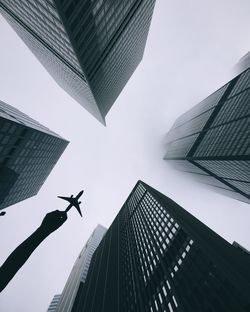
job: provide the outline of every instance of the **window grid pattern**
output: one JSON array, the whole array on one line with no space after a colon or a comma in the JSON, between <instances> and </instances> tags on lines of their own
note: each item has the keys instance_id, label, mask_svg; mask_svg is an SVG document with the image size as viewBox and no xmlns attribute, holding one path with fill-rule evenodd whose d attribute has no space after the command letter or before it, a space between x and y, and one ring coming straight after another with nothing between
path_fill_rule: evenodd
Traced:
<instances>
[{"instance_id":1,"label":"window grid pattern","mask_svg":"<svg viewBox=\"0 0 250 312\"><path fill-rule=\"evenodd\" d=\"M80 283L84 283L88 272L92 257L96 249L100 243L102 239L105 234L106 230L102 225L98 225L91 235L90 237L77 258L71 271L64 288L60 296L60 300L55 311L66 312L71 312L73 308L74 300L75 300Z\"/></svg>"},{"instance_id":2,"label":"window grid pattern","mask_svg":"<svg viewBox=\"0 0 250 312\"><path fill-rule=\"evenodd\" d=\"M145 305L145 311L155 312L160 311L179 311L180 306L184 311L217 311L218 307L223 311L233 311L237 309L239 292L235 291L231 294L233 287L225 277L195 243L181 226L167 211L167 206L163 207L152 194L149 190L143 196L142 200L138 203L137 208L131 219L133 226L135 240L137 240L137 251L141 260L142 275L144 276L145 289L147 293L147 298L151 297L147 305ZM186 295L189 288L191 295ZM229 284L231 288L224 287ZM217 306L214 305L214 299Z\"/></svg>"},{"instance_id":3,"label":"window grid pattern","mask_svg":"<svg viewBox=\"0 0 250 312\"><path fill-rule=\"evenodd\" d=\"M55 295L52 300L48 308L47 312L55 312L56 310L56 308L60 299L60 296L62 295Z\"/></svg>"},{"instance_id":4,"label":"window grid pattern","mask_svg":"<svg viewBox=\"0 0 250 312\"><path fill-rule=\"evenodd\" d=\"M235 122L222 125L214 128L210 128L207 132L201 143L194 154L194 157L203 157L226 156L240 156L249 155L250 131L249 123L250 121L250 117L248 117L243 119L235 121Z\"/></svg>"},{"instance_id":5,"label":"window grid pattern","mask_svg":"<svg viewBox=\"0 0 250 312\"><path fill-rule=\"evenodd\" d=\"M245 156L250 155L250 151L249 147L250 143L250 110L249 106L250 96L250 89L246 89L249 87L248 82L250 79L250 69L242 74L237 81L227 100L224 102L218 114L217 114L205 136L195 152L194 157L205 156L203 157L224 156L239 156L243 155Z\"/></svg>"},{"instance_id":6,"label":"window grid pattern","mask_svg":"<svg viewBox=\"0 0 250 312\"><path fill-rule=\"evenodd\" d=\"M235 249L214 233L207 228L172 201L145 184L139 181L113 222L93 256L86 281L86 285L81 294L82 300L74 312L81 312L87 310L91 312L117 311L122 312L169 312L181 311L190 312L196 311L213 312L224 311L231 312L244 312L249 300L247 292L243 295L242 288L231 274L233 266L237 269L237 264L229 256L227 245L234 255ZM221 251L217 251L216 247L224 245ZM249 285L246 277L245 285Z\"/></svg>"},{"instance_id":7,"label":"window grid pattern","mask_svg":"<svg viewBox=\"0 0 250 312\"><path fill-rule=\"evenodd\" d=\"M6 207L36 194L39 190L66 147L68 142L56 135L56 137L52 131L49 135L49 128L44 128L37 122L37 127L33 127L35 121L23 114L19 115L19 111L10 107L4 103L0 102L0 112L7 108L5 116L0 113L0 167L5 168L6 175L9 175L8 170L10 170L15 180L5 197L1 199L0 208L2 209ZM5 180L5 177L2 177L2 184ZM16 122L20 120L22 122Z\"/></svg>"},{"instance_id":8,"label":"window grid pattern","mask_svg":"<svg viewBox=\"0 0 250 312\"><path fill-rule=\"evenodd\" d=\"M82 57L82 61L86 65L85 70L90 73L95 61L105 50L108 46L111 40L116 33L134 4L136 0L129 0L125 2L121 0L113 2L109 2L101 0L93 1L89 2L75 1L68 1L66 4L64 9L66 18L69 19L70 28L75 39Z\"/></svg>"},{"instance_id":9,"label":"window grid pattern","mask_svg":"<svg viewBox=\"0 0 250 312\"><path fill-rule=\"evenodd\" d=\"M124 299L120 303L121 307L121 311L129 311L127 312L133 311L136 305L137 300L136 289L136 283L138 287L142 287L139 285L143 285L143 281L142 281L138 267L141 265L139 260L137 258L133 259L133 250L137 248L135 243L132 242L130 243L132 235L131 234L131 226L126 226L121 232L121 241L124 243L120 247L120 253L122 261L121 280L120 278L121 284L120 288L121 296ZM134 264L138 264L135 266ZM137 278L134 276L138 276Z\"/></svg>"},{"instance_id":10,"label":"window grid pattern","mask_svg":"<svg viewBox=\"0 0 250 312\"><path fill-rule=\"evenodd\" d=\"M31 127L34 129L42 131L45 133L49 134L53 134L54 136L58 136L60 139L60 136L46 127L41 124L30 117L19 110L1 101L0 102L0 117L8 119L21 124L24 125Z\"/></svg>"},{"instance_id":11,"label":"window grid pattern","mask_svg":"<svg viewBox=\"0 0 250 312\"><path fill-rule=\"evenodd\" d=\"M113 45L112 48L100 64L94 73L90 78L90 82L97 102L102 103L102 107L100 107L103 115L107 114L112 104L116 99L142 59L143 54L148 33L155 2L154 0L143 0L125 28L123 30Z\"/></svg>"},{"instance_id":12,"label":"window grid pattern","mask_svg":"<svg viewBox=\"0 0 250 312\"><path fill-rule=\"evenodd\" d=\"M249 200L250 198L250 182L240 181L238 181L226 179L224 180L229 183L233 186L234 186L238 189L243 192L247 195L248 195Z\"/></svg>"},{"instance_id":13,"label":"window grid pattern","mask_svg":"<svg viewBox=\"0 0 250 312\"><path fill-rule=\"evenodd\" d=\"M239 180L250 182L250 161L230 161L222 160L224 161L208 160L203 160L199 161L195 161L198 163L208 170L216 172L217 175L223 178Z\"/></svg>"},{"instance_id":14,"label":"window grid pattern","mask_svg":"<svg viewBox=\"0 0 250 312\"><path fill-rule=\"evenodd\" d=\"M172 164L181 159L184 161L181 166L176 165L180 170L193 173L197 172L190 169L189 161L202 166L210 171L210 173L206 172L204 176L194 175L198 178L209 185L217 186L219 190L226 189L230 191L228 184L222 187L223 181L230 184L234 188L230 190L237 198L248 202L249 196L249 167L246 171L245 161L250 160L250 108L249 104L250 100L250 68L242 73L202 102L177 119L173 126L170 130L166 137L166 143L167 151L163 159L170 160ZM201 110L206 113L208 122L204 128L199 128L199 119L202 115ZM200 134L192 140L192 132L196 134L197 130ZM209 110L213 110L213 114L208 115ZM209 173L215 178L208 178ZM239 196L235 193L238 189ZM223 96L223 101L219 101ZM227 168L227 172L225 174L225 168ZM221 105L217 106L218 102Z\"/></svg>"},{"instance_id":15,"label":"window grid pattern","mask_svg":"<svg viewBox=\"0 0 250 312\"><path fill-rule=\"evenodd\" d=\"M226 90L229 84L226 84L215 92L189 110L178 118L175 122L172 128L176 128L181 126L200 115L213 108L217 105L222 96Z\"/></svg>"},{"instance_id":16,"label":"window grid pattern","mask_svg":"<svg viewBox=\"0 0 250 312\"><path fill-rule=\"evenodd\" d=\"M5 19L9 22L16 32L24 42L31 50L41 63L47 70L60 86L78 102L83 104L84 108L102 122L103 122L103 118L101 116L92 93L89 87L83 79L78 74L62 61L58 58L48 49L39 41L32 35L23 28L13 19L8 15L3 13Z\"/></svg>"},{"instance_id":17,"label":"window grid pattern","mask_svg":"<svg viewBox=\"0 0 250 312\"><path fill-rule=\"evenodd\" d=\"M173 253L176 257L176 261L169 261L168 266L169 273L167 278L162 281L160 289L152 294L152 292L148 292L148 296L152 298L148 303L148 311L163 311L165 308L168 311L175 311L178 306L176 298L171 288L172 281L175 275L183 261L181 256L176 255L174 251L170 247L178 237L178 233L180 229L179 225L154 198L148 191L139 205L136 212L133 216L134 221L133 228L135 233L135 237L138 241L137 246L137 251L139 255L145 287L150 287L152 283L152 279L162 266L161 262L165 260L166 253ZM188 244L184 243L187 252L191 249ZM164 274L164 270L162 270L161 274ZM184 252L183 254L184 258L186 255ZM190 240L192 245L194 243Z\"/></svg>"},{"instance_id":18,"label":"window grid pattern","mask_svg":"<svg viewBox=\"0 0 250 312\"><path fill-rule=\"evenodd\" d=\"M172 128L169 132L168 136L167 137L167 141L171 142L182 138L187 137L196 133L200 133L203 129L207 121L211 115L214 109L211 109L197 116L183 124L175 128Z\"/></svg>"},{"instance_id":19,"label":"window grid pattern","mask_svg":"<svg viewBox=\"0 0 250 312\"><path fill-rule=\"evenodd\" d=\"M68 1L64 3L63 8L64 14L68 21L71 32L76 44L80 59L93 93L103 116L106 115L115 100L141 60L143 54L150 23L153 11L155 0L143 0L137 1L133 0L123 1L98 1L85 2L79 1Z\"/></svg>"},{"instance_id":20,"label":"window grid pattern","mask_svg":"<svg viewBox=\"0 0 250 312\"><path fill-rule=\"evenodd\" d=\"M154 6L156 0L130 0L124 1L120 0L114 1L92 0L84 1L72 0L68 1L28 0L4 0L4 5L10 9L17 18L13 19L6 10L3 10L3 14L18 34L60 86L101 122L105 124L105 117L111 107L134 71L142 59ZM21 24L20 19L25 23L26 28ZM36 38L35 33L40 39Z\"/></svg>"},{"instance_id":21,"label":"window grid pattern","mask_svg":"<svg viewBox=\"0 0 250 312\"><path fill-rule=\"evenodd\" d=\"M245 118L250 115L250 104L249 106L250 98L250 89L246 90L235 97L228 99L224 104L212 125L212 127L225 123L232 122L240 118Z\"/></svg>"},{"instance_id":22,"label":"window grid pattern","mask_svg":"<svg viewBox=\"0 0 250 312\"><path fill-rule=\"evenodd\" d=\"M9 1L4 1L6 6L12 12L26 25L37 35L59 54L71 64L79 73L83 74L80 66L74 51L72 47L66 32L55 7L49 3L45 0L41 0L37 1L31 0L26 1L22 0L7 0Z\"/></svg>"},{"instance_id":23,"label":"window grid pattern","mask_svg":"<svg viewBox=\"0 0 250 312\"><path fill-rule=\"evenodd\" d=\"M139 185L135 192L128 201L128 203L127 203L130 215L132 215L135 209L136 209L139 202L143 197L144 194L146 190L145 189L142 185Z\"/></svg>"},{"instance_id":24,"label":"window grid pattern","mask_svg":"<svg viewBox=\"0 0 250 312\"><path fill-rule=\"evenodd\" d=\"M134 203L137 202L136 210L133 209L130 221L132 225L134 235L133 235L141 269L140 277L143 281L144 287L144 293L143 298L150 298L144 306L145 311L155 312L160 311L179 311L180 306L184 311L192 311L196 310L205 311L215 311L214 300L218 303L216 309L220 307L222 311L226 310L233 311L237 306L237 290L231 298L231 290L225 288L225 284L229 283L225 277L218 270L215 264L211 262L175 219L168 213L167 208L162 206L150 192L146 190L142 184L138 184L138 188L140 187L141 200L138 200L138 194L136 189L134 192L135 200L131 197L129 201L134 207ZM186 295L189 288L191 295ZM131 311L138 311L135 306L135 310L131 309ZM225 297L221 298L220 293Z\"/></svg>"},{"instance_id":25,"label":"window grid pattern","mask_svg":"<svg viewBox=\"0 0 250 312\"><path fill-rule=\"evenodd\" d=\"M250 88L250 69L247 70L241 74L239 79L236 84L230 95L230 97L235 95L239 93L240 92L244 91L245 89Z\"/></svg>"}]
</instances>

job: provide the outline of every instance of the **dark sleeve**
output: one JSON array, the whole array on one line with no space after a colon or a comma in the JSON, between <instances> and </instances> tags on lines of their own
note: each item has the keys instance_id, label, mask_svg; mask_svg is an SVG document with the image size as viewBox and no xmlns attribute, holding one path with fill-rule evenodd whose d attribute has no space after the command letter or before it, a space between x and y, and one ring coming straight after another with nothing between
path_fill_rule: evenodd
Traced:
<instances>
[{"instance_id":1,"label":"dark sleeve","mask_svg":"<svg viewBox=\"0 0 250 312\"><path fill-rule=\"evenodd\" d=\"M27 260L32 253L36 248L49 234L47 234L40 228L39 228L30 236L14 250L6 260L0 269L0 292L4 289L17 272L23 265Z\"/></svg>"}]
</instances>

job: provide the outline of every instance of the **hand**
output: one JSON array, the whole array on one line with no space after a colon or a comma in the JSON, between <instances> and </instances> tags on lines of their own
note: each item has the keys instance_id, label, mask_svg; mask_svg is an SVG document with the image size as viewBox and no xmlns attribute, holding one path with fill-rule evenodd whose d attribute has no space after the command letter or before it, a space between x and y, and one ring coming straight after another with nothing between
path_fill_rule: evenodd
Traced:
<instances>
[{"instance_id":1,"label":"hand","mask_svg":"<svg viewBox=\"0 0 250 312\"><path fill-rule=\"evenodd\" d=\"M44 233L48 235L59 228L67 219L67 214L65 211L61 211L57 210L47 214L43 220L41 225L40 228Z\"/></svg>"}]
</instances>

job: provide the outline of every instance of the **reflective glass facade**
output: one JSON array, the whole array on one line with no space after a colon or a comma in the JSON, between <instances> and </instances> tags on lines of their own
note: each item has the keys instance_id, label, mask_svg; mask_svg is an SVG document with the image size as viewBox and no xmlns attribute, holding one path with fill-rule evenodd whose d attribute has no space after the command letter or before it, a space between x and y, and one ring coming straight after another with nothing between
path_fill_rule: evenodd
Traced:
<instances>
[{"instance_id":1,"label":"reflective glass facade","mask_svg":"<svg viewBox=\"0 0 250 312\"><path fill-rule=\"evenodd\" d=\"M2 209L32 196L36 195L66 147L68 142L55 133L23 113L11 106L1 101L0 102L0 209Z\"/></svg>"},{"instance_id":2,"label":"reflective glass facade","mask_svg":"<svg viewBox=\"0 0 250 312\"><path fill-rule=\"evenodd\" d=\"M131 0L125 1L119 0L115 1L107 0L41 0L37 1L31 0L3 0L0 5L2 14L59 85L101 122L105 124L105 117L111 107L132 74L142 59L154 6L156 0Z\"/></svg>"},{"instance_id":3,"label":"reflective glass facade","mask_svg":"<svg viewBox=\"0 0 250 312\"><path fill-rule=\"evenodd\" d=\"M75 306L74 312L148 312L199 311L210 312L233 311L246 312L250 307L249 293L250 289L250 260L238 250L170 199L139 180L93 255L85 284L78 298L78 302Z\"/></svg>"},{"instance_id":4,"label":"reflective glass facade","mask_svg":"<svg viewBox=\"0 0 250 312\"><path fill-rule=\"evenodd\" d=\"M164 158L172 163L181 170L194 173L190 168L196 166L199 175L203 174L203 182L216 187L216 189L225 194L243 201L250 202L250 104L250 68L249 68L197 105L177 119L167 136L167 151Z\"/></svg>"},{"instance_id":5,"label":"reflective glass facade","mask_svg":"<svg viewBox=\"0 0 250 312\"><path fill-rule=\"evenodd\" d=\"M76 260L62 293L60 296L60 300L54 312L74 312L74 303L76 299L77 295L81 290L85 282L88 271L93 254L106 232L106 228L100 225L98 225L90 237Z\"/></svg>"}]
</instances>

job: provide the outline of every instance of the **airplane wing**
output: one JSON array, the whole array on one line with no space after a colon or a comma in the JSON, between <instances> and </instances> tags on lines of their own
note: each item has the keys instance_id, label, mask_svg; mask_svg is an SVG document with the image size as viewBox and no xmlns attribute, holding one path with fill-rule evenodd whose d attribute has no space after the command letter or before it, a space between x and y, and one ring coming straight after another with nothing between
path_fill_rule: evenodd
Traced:
<instances>
[{"instance_id":1,"label":"airplane wing","mask_svg":"<svg viewBox=\"0 0 250 312\"><path fill-rule=\"evenodd\" d=\"M59 198L66 200L70 202L71 198L69 197L57 196Z\"/></svg>"},{"instance_id":2,"label":"airplane wing","mask_svg":"<svg viewBox=\"0 0 250 312\"><path fill-rule=\"evenodd\" d=\"M68 201L70 203L68 207L67 207L65 211L67 212L73 205L76 208L82 218L81 208L80 210L80 203L82 202L78 202L78 198L82 195L83 191L82 191L75 197L73 197L73 194L71 197L57 196L58 198Z\"/></svg>"}]
</instances>

